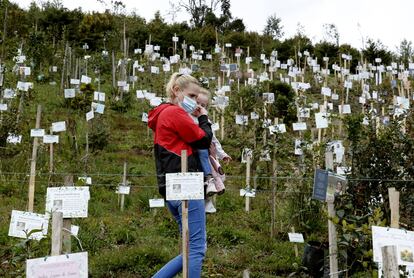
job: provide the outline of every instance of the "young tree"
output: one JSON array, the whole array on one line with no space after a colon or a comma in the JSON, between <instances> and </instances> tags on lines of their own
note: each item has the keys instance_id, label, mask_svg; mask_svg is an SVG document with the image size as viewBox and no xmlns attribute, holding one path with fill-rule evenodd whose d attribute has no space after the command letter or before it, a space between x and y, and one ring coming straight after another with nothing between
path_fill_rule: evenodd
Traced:
<instances>
[{"instance_id":1,"label":"young tree","mask_svg":"<svg viewBox=\"0 0 414 278\"><path fill-rule=\"evenodd\" d=\"M324 34L324 40L326 40L327 42L334 43L338 48L339 46L339 33L336 25L331 23L329 24L323 24Z\"/></svg>"},{"instance_id":2,"label":"young tree","mask_svg":"<svg viewBox=\"0 0 414 278\"><path fill-rule=\"evenodd\" d=\"M281 18L277 17L275 13L267 18L266 25L263 31L263 34L266 35L271 36L275 39L277 39L281 38L284 34L283 29L282 31L283 27L281 24Z\"/></svg>"}]
</instances>

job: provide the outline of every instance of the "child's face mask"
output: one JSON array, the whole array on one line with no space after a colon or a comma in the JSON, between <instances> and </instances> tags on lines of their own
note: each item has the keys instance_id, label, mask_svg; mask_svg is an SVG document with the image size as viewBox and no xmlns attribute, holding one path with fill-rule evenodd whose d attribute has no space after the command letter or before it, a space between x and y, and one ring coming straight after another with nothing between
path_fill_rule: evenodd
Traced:
<instances>
[{"instance_id":1,"label":"child's face mask","mask_svg":"<svg viewBox=\"0 0 414 278\"><path fill-rule=\"evenodd\" d=\"M197 102L191 98L187 96L184 95L183 97L183 101L180 104L181 107L188 113L193 113L197 107Z\"/></svg>"}]
</instances>

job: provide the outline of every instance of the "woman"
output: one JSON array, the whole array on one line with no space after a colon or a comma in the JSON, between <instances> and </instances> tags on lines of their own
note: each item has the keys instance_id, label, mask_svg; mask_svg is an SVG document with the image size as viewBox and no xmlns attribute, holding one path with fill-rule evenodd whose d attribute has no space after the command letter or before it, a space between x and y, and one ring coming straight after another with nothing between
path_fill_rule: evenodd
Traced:
<instances>
[{"instance_id":1,"label":"woman","mask_svg":"<svg viewBox=\"0 0 414 278\"><path fill-rule=\"evenodd\" d=\"M166 92L169 98L170 102L159 106L149 112L148 126L154 131L154 151L156 163L157 177L160 194L165 198L165 174L181 172L181 150L187 150L188 160L188 172L201 172L201 168L199 160L194 150L199 149L207 149L210 145L212 137L212 131L208 119L206 109L196 104L196 99L200 90L199 82L193 76L174 73L171 77L166 88ZM189 200L188 220L189 228L189 278L196 278L201 277L201 271L206 249L206 225L204 204L204 200ZM163 268L156 273L153 277L158 278L164 278L173 277L178 273L182 271L182 255L179 255L166 264ZM167 201L167 206L177 222L181 232L181 201ZM198 119L199 125L195 124L188 113L193 113Z\"/></svg>"}]
</instances>

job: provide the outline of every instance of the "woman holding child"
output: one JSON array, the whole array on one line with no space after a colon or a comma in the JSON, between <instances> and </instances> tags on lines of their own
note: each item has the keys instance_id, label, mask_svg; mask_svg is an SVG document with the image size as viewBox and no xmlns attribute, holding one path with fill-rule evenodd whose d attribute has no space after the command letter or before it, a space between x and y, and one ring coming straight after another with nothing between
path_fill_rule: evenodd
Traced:
<instances>
[{"instance_id":1,"label":"woman holding child","mask_svg":"<svg viewBox=\"0 0 414 278\"><path fill-rule=\"evenodd\" d=\"M201 90L198 80L189 75L174 73L167 84L166 91L170 102L161 105L150 111L148 125L154 132L154 151L156 163L157 177L160 193L165 199L165 174L181 172L181 150L187 150L189 172L201 172L202 168L196 151L196 149L209 149L213 135L207 115L207 110L195 102ZM196 278L201 277L201 270L206 250L206 222L204 200L190 200L188 217L189 229L189 278ZM152 277L163 278L173 277L182 270L182 254L170 261ZM167 206L177 222L181 232L181 201L167 201ZM197 117L198 123L197 125L189 115Z\"/></svg>"}]
</instances>

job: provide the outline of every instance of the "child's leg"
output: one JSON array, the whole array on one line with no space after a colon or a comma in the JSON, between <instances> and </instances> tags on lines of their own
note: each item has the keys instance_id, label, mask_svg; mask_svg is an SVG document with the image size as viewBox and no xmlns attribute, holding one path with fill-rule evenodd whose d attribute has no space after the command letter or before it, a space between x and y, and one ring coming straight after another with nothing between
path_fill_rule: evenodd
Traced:
<instances>
[{"instance_id":1,"label":"child's leg","mask_svg":"<svg viewBox=\"0 0 414 278\"><path fill-rule=\"evenodd\" d=\"M198 151L199 157L203 172L204 172L204 176L207 176L212 174L211 166L210 166L208 149L198 149Z\"/></svg>"}]
</instances>

